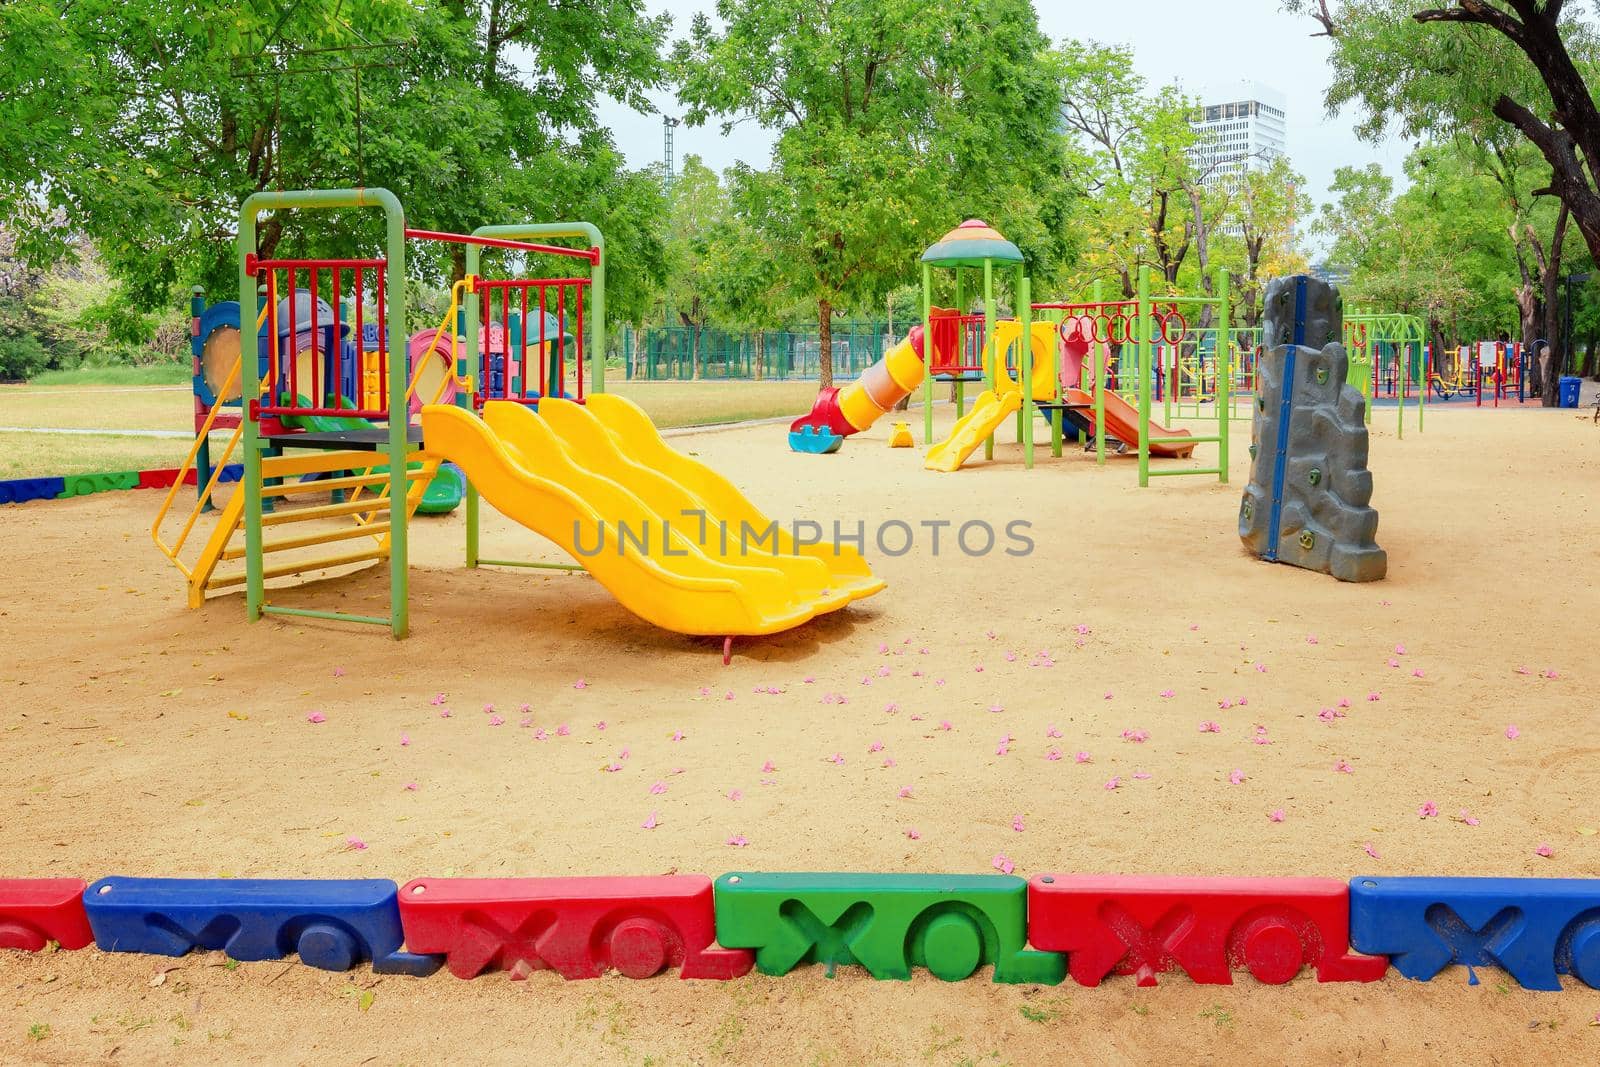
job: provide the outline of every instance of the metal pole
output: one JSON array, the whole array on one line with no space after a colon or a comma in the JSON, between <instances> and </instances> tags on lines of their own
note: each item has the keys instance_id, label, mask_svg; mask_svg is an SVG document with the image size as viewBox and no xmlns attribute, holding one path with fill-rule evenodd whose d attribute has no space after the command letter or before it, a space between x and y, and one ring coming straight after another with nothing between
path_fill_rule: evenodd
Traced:
<instances>
[{"instance_id":1,"label":"metal pole","mask_svg":"<svg viewBox=\"0 0 1600 1067\"><path fill-rule=\"evenodd\" d=\"M1139 486L1144 487L1149 485L1149 428L1152 378L1149 309L1149 266L1141 266L1138 275L1136 327L1137 339L1138 409L1138 462Z\"/></svg>"},{"instance_id":2,"label":"metal pole","mask_svg":"<svg viewBox=\"0 0 1600 1067\"><path fill-rule=\"evenodd\" d=\"M986 326L985 345L994 345L994 361L984 368L984 377L986 390L995 391L998 376L1002 369L999 365L1004 356L995 342L995 328L996 330L992 261L985 258L983 268L984 282L985 326ZM993 459L994 441L992 432L985 440L985 459Z\"/></svg>"},{"instance_id":3,"label":"metal pole","mask_svg":"<svg viewBox=\"0 0 1600 1067\"><path fill-rule=\"evenodd\" d=\"M934 384L933 366L934 350L931 326L931 295L932 271L930 263L922 263L922 315L924 355L923 380L923 407L924 447L932 445L933 417L932 411ZM960 333L958 325L957 335L959 340Z\"/></svg>"},{"instance_id":4,"label":"metal pole","mask_svg":"<svg viewBox=\"0 0 1600 1067\"><path fill-rule=\"evenodd\" d=\"M1215 351L1217 388L1215 400L1219 440L1219 482L1226 485L1229 480L1231 416L1231 390L1232 356L1229 341L1231 312L1230 273L1224 266L1217 270L1218 311L1217 342Z\"/></svg>"},{"instance_id":5,"label":"metal pole","mask_svg":"<svg viewBox=\"0 0 1600 1067\"><path fill-rule=\"evenodd\" d=\"M1098 465L1105 465L1104 401L1106 360L1109 354L1112 330L1110 318L1107 314L1107 338L1103 349L1096 351L1097 343L1091 340L1091 350L1094 364L1093 397L1094 411L1096 460ZM1104 311L1102 297L1102 283L1097 279L1093 285L1093 300L1096 306L1096 317Z\"/></svg>"},{"instance_id":6,"label":"metal pole","mask_svg":"<svg viewBox=\"0 0 1600 1067\"><path fill-rule=\"evenodd\" d=\"M1024 266L1020 263L1017 268L1018 304L1018 315L1021 328L1019 365L1023 402L1019 412L1022 416L1021 437L1024 453L1025 469L1032 469L1034 461L1034 429L1035 409L1032 394L1031 296L1031 280L1024 275Z\"/></svg>"}]
</instances>

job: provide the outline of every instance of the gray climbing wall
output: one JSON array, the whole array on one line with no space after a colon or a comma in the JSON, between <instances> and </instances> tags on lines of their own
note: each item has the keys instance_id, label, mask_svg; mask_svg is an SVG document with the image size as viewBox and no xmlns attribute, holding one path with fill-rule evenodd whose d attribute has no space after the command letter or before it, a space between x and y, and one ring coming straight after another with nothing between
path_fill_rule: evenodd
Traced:
<instances>
[{"instance_id":1,"label":"gray climbing wall","mask_svg":"<svg viewBox=\"0 0 1600 1067\"><path fill-rule=\"evenodd\" d=\"M1344 582L1374 581L1386 576L1387 554L1374 543L1379 515L1370 505L1373 478L1367 468L1368 434L1364 421L1365 402L1360 392L1346 383L1348 361L1342 342L1342 300L1336 288L1318 279L1298 276L1271 281L1265 295L1262 357L1253 423L1250 476L1239 514L1239 532L1246 549L1258 557L1327 573Z\"/></svg>"}]
</instances>

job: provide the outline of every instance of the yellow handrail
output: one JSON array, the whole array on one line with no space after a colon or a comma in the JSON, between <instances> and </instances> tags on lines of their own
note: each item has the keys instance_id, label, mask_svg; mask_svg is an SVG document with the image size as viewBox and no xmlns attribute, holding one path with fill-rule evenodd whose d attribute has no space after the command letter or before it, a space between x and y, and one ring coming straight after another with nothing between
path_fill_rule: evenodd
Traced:
<instances>
[{"instance_id":1,"label":"yellow handrail","mask_svg":"<svg viewBox=\"0 0 1600 1067\"><path fill-rule=\"evenodd\" d=\"M213 404L158 511L151 528L151 536L157 547L188 577L191 573L177 557L220 479L221 474L242 434L243 425L236 427L223 451L221 461L214 464L212 473L174 544L169 546L161 540L160 529L202 446L207 440L222 407L220 398L228 396L241 375L244 348L241 344L241 351L216 395L219 399ZM268 317L270 309L264 307L254 325L257 335ZM274 368L269 368L268 377L262 384L262 392L270 389L273 379Z\"/></svg>"}]
</instances>

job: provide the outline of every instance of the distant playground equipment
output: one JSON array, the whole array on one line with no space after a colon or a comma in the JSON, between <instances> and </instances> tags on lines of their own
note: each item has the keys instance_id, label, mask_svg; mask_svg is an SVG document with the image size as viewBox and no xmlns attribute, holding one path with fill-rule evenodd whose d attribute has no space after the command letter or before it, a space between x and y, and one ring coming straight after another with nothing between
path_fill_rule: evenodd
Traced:
<instances>
[{"instance_id":1,"label":"distant playground equipment","mask_svg":"<svg viewBox=\"0 0 1600 1067\"><path fill-rule=\"evenodd\" d=\"M1371 423L1376 401L1391 401L1395 403L1397 437L1404 438L1407 405L1415 407L1417 432L1423 432L1430 389L1422 387L1432 376L1434 362L1431 347L1426 342L1426 327L1420 317L1402 313L1358 310L1344 316L1341 336L1348 363L1347 379L1365 398L1365 422Z\"/></svg>"},{"instance_id":2,"label":"distant playground equipment","mask_svg":"<svg viewBox=\"0 0 1600 1067\"><path fill-rule=\"evenodd\" d=\"M914 439L907 421L896 421L894 425L889 440L889 448L905 448L914 447Z\"/></svg>"},{"instance_id":3,"label":"distant playground equipment","mask_svg":"<svg viewBox=\"0 0 1600 1067\"><path fill-rule=\"evenodd\" d=\"M1386 553L1374 543L1379 514L1370 506L1373 478L1367 467L1369 437L1363 418L1366 401L1350 381L1344 344L1340 293L1326 282L1300 275L1271 281L1264 292L1264 339L1270 344L1263 356L1251 445L1251 472L1239 513L1239 532L1246 549L1260 558L1329 573L1342 581L1361 582L1382 579L1386 573Z\"/></svg>"},{"instance_id":4,"label":"distant playground equipment","mask_svg":"<svg viewBox=\"0 0 1600 1067\"><path fill-rule=\"evenodd\" d=\"M1052 455L1060 457L1066 429L1093 441L1098 462L1104 463L1108 439L1114 451L1137 450L1141 486L1153 476L1185 474L1215 475L1225 483L1228 463L1227 423L1234 372L1234 344L1212 345L1213 412L1196 416L1218 419L1218 433L1198 437L1187 430L1171 430L1151 419L1156 383L1154 356L1158 336L1177 354L1198 348L1198 334L1190 332L1179 309L1185 306L1201 309L1216 337L1228 337L1229 285L1225 271L1218 274L1215 297L1151 297L1148 270L1141 270L1135 301L1034 302L1019 249L987 224L972 219L950 232L922 255L925 321L934 341L932 372L924 385L924 438L931 443L933 380L955 381L959 419L949 438L929 451L929 468L955 471L983 443L985 458L993 458L993 433L1013 413L1017 418L1017 440L1022 444L1025 467L1034 465L1034 414L1043 414L1050 424ZM932 305L934 268L953 269L957 309L967 305L967 270L982 272L982 315L945 312ZM995 280L999 270L1013 270L1019 318L1007 324L996 320ZM1220 453L1215 467L1151 469L1149 458L1188 458L1198 444L1216 444ZM979 373L986 388L970 413L962 413L962 383ZM1130 375L1108 383L1108 371L1130 352L1134 359ZM1133 403L1118 394L1132 377ZM1172 392L1168 390L1166 418L1171 421Z\"/></svg>"},{"instance_id":5,"label":"distant playground equipment","mask_svg":"<svg viewBox=\"0 0 1600 1067\"><path fill-rule=\"evenodd\" d=\"M243 359L235 304L233 337L202 322L228 314L196 298L196 440L151 527L152 539L185 576L191 606L199 607L211 591L243 586L250 620L268 615L351 621L387 626L397 638L408 633L408 522L446 461L463 471L467 566L509 565L586 571L640 618L679 633L722 637L725 662L734 636L778 633L883 589L858 552L835 545L800 544L760 513L732 484L701 463L668 447L645 414L626 399L604 395L605 320L603 238L588 223L484 226L469 235L407 229L399 201L385 189L258 192L241 206L238 246L241 296L254 307L258 351ZM382 258L269 259L256 255L256 226L261 213L377 207L387 223ZM373 617L273 603L267 581L370 562L388 561L389 614ZM466 276L452 287L449 309L429 336L398 343L408 321L404 266L408 239L464 244ZM485 559L480 552L479 494L511 518L546 536L574 557L576 565ZM216 493L221 466L212 467L208 435L221 424L233 428L219 462L242 455L241 489L222 499L197 555L183 551ZM165 523L188 468L203 464L198 502L169 542ZM522 265L532 258L578 260L586 274L544 278ZM748 554L718 531L748 527L770 537ZM310 493L344 493L328 502L270 508ZM481 269L485 249L508 255L493 274ZM345 339L367 337L371 326L376 361ZM676 523L686 510L707 516L702 523ZM341 315L341 292L350 296L352 324ZM584 247L535 243L575 237Z\"/></svg>"},{"instance_id":6,"label":"distant playground equipment","mask_svg":"<svg viewBox=\"0 0 1600 1067\"><path fill-rule=\"evenodd\" d=\"M1527 399L1525 375L1528 361L1521 342L1493 341L1477 341L1443 352L1436 364L1430 363L1428 381L1430 397L1443 401L1471 398L1477 407L1483 406L1487 395L1491 406L1498 407L1502 399L1523 404ZM1543 340L1534 342L1535 350L1544 344Z\"/></svg>"}]
</instances>

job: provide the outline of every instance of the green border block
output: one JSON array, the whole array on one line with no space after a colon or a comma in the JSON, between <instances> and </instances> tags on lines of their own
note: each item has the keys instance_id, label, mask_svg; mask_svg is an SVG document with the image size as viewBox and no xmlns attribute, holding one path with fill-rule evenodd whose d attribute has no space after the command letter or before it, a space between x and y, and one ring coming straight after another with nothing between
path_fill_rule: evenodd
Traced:
<instances>
[{"instance_id":1,"label":"green border block","mask_svg":"<svg viewBox=\"0 0 1600 1067\"><path fill-rule=\"evenodd\" d=\"M85 496L100 492L134 489L138 487L139 473L135 471L99 473L63 476L64 487L56 499L64 499L79 496Z\"/></svg>"},{"instance_id":2,"label":"green border block","mask_svg":"<svg viewBox=\"0 0 1600 1067\"><path fill-rule=\"evenodd\" d=\"M980 966L993 965L995 982L1057 984L1065 978L1065 955L1027 949L1026 882L1018 876L736 872L723 875L714 883L717 939L724 947L754 949L757 968L766 975L783 975L802 963L822 963L831 977L838 965L861 965L876 979L910 979L912 967L924 967L941 980L958 981L971 976Z\"/></svg>"}]
</instances>

